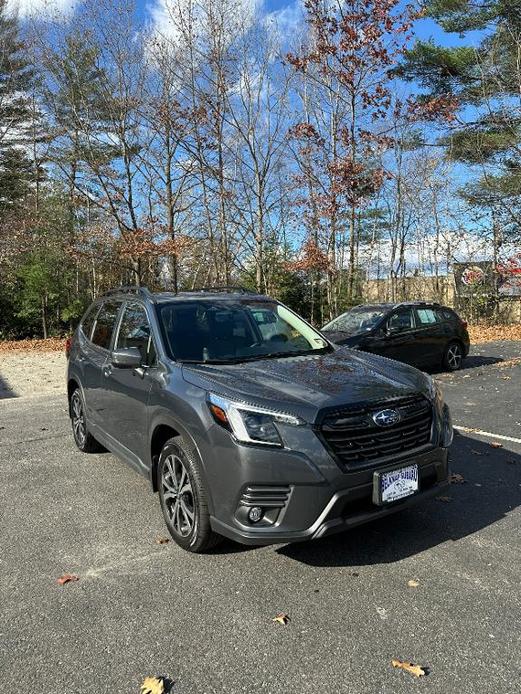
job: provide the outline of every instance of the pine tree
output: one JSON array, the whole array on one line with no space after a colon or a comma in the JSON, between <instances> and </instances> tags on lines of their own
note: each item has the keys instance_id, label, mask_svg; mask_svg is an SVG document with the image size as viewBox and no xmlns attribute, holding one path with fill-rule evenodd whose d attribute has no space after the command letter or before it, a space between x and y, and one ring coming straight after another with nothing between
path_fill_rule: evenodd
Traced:
<instances>
[{"instance_id":1,"label":"pine tree","mask_svg":"<svg viewBox=\"0 0 521 694\"><path fill-rule=\"evenodd\" d=\"M457 107L457 117L449 134L443 141L451 158L475 168L477 175L475 182L468 185L462 194L472 204L491 209L496 219L501 218L505 229L518 234L521 227L521 74L519 59L521 52L521 0L428 0L426 11L445 31L458 34L463 37L470 31L482 31L482 38L478 46L466 45L447 48L432 42L417 42L414 48L407 53L406 60L400 71L401 76L417 82L429 92L425 99L453 99Z\"/></svg>"},{"instance_id":2,"label":"pine tree","mask_svg":"<svg viewBox=\"0 0 521 694\"><path fill-rule=\"evenodd\" d=\"M6 0L0 0L0 213L3 217L6 211L13 209L27 195L32 178L32 164L26 153L26 147L30 139L31 110L27 93L32 81L32 70L24 53L24 46L19 37L18 19L8 10Z\"/></svg>"}]
</instances>

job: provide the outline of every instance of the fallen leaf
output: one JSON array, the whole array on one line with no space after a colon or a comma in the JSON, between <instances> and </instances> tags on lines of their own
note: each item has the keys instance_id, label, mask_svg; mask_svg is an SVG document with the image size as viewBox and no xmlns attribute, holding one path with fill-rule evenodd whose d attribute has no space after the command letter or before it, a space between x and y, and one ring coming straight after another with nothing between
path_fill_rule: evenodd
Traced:
<instances>
[{"instance_id":1,"label":"fallen leaf","mask_svg":"<svg viewBox=\"0 0 521 694\"><path fill-rule=\"evenodd\" d=\"M282 625L286 625L290 622L290 618L287 614L281 612L281 613L277 614L271 621L276 622Z\"/></svg>"},{"instance_id":2,"label":"fallen leaf","mask_svg":"<svg viewBox=\"0 0 521 694\"><path fill-rule=\"evenodd\" d=\"M449 480L450 484L462 484L466 481L462 475L458 473L453 473L452 475L451 473Z\"/></svg>"},{"instance_id":3,"label":"fallen leaf","mask_svg":"<svg viewBox=\"0 0 521 694\"><path fill-rule=\"evenodd\" d=\"M165 691L163 678L147 677L144 681L141 687L141 694L164 694Z\"/></svg>"},{"instance_id":4,"label":"fallen leaf","mask_svg":"<svg viewBox=\"0 0 521 694\"><path fill-rule=\"evenodd\" d=\"M477 325L471 325L469 328L472 343L480 343L492 341L507 340L521 340L521 324L505 325L485 325L479 324Z\"/></svg>"},{"instance_id":5,"label":"fallen leaf","mask_svg":"<svg viewBox=\"0 0 521 694\"><path fill-rule=\"evenodd\" d=\"M65 573L61 577L57 579L57 583L60 585L64 585L70 582L75 582L79 581L79 577L77 575Z\"/></svg>"},{"instance_id":6,"label":"fallen leaf","mask_svg":"<svg viewBox=\"0 0 521 694\"><path fill-rule=\"evenodd\" d=\"M425 668L421 666L413 664L413 663L396 659L392 659L391 663L394 668L401 669L411 674L416 677L421 677L427 675Z\"/></svg>"},{"instance_id":7,"label":"fallen leaf","mask_svg":"<svg viewBox=\"0 0 521 694\"><path fill-rule=\"evenodd\" d=\"M445 496L438 496L437 495L436 500L443 502L450 502L452 501L451 497Z\"/></svg>"},{"instance_id":8,"label":"fallen leaf","mask_svg":"<svg viewBox=\"0 0 521 694\"><path fill-rule=\"evenodd\" d=\"M381 607L376 607L376 610L381 619L385 621L386 619L387 621L388 617L387 611L385 608Z\"/></svg>"},{"instance_id":9,"label":"fallen leaf","mask_svg":"<svg viewBox=\"0 0 521 694\"><path fill-rule=\"evenodd\" d=\"M410 579L412 580L409 580L407 585L412 588L415 588L419 586L419 581L414 579Z\"/></svg>"},{"instance_id":10,"label":"fallen leaf","mask_svg":"<svg viewBox=\"0 0 521 694\"><path fill-rule=\"evenodd\" d=\"M168 544L170 541L170 539L168 538L161 537L156 539L156 544L161 545Z\"/></svg>"},{"instance_id":11,"label":"fallen leaf","mask_svg":"<svg viewBox=\"0 0 521 694\"><path fill-rule=\"evenodd\" d=\"M490 444L491 447L497 449L503 448L503 444L502 443L493 441Z\"/></svg>"}]
</instances>

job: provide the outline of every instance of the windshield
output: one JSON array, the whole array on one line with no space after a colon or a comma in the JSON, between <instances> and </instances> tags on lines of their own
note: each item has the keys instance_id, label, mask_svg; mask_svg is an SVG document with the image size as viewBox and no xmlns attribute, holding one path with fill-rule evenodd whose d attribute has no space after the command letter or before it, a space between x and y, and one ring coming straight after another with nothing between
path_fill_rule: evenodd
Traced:
<instances>
[{"instance_id":1,"label":"windshield","mask_svg":"<svg viewBox=\"0 0 521 694\"><path fill-rule=\"evenodd\" d=\"M236 363L256 359L293 356L327 352L332 348L323 337L290 310L275 302L240 299L235 297L231 299L178 301L158 306L158 314L168 350L171 357L179 361L197 363Z\"/></svg>"},{"instance_id":2,"label":"windshield","mask_svg":"<svg viewBox=\"0 0 521 694\"><path fill-rule=\"evenodd\" d=\"M385 314L384 310L377 308L354 309L338 317L323 327L323 331L334 331L345 332L354 335L362 333L371 330L382 318Z\"/></svg>"}]
</instances>

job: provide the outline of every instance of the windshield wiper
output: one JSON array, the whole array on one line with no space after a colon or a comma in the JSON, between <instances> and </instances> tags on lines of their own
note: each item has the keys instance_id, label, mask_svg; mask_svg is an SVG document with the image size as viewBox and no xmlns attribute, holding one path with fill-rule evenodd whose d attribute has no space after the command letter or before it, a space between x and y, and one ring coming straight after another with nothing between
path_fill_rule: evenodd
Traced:
<instances>
[{"instance_id":1,"label":"windshield wiper","mask_svg":"<svg viewBox=\"0 0 521 694\"><path fill-rule=\"evenodd\" d=\"M268 359L282 358L286 358L302 356L320 355L331 351L328 346L318 349L307 350L291 351L284 351L252 356L245 359L248 361Z\"/></svg>"}]
</instances>

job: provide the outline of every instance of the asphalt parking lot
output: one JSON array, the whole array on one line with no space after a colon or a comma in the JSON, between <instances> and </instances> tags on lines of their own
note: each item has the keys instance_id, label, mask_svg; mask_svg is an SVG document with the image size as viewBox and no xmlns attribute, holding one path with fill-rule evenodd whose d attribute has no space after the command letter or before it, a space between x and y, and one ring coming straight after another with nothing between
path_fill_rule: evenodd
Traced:
<instances>
[{"instance_id":1,"label":"asphalt parking lot","mask_svg":"<svg viewBox=\"0 0 521 694\"><path fill-rule=\"evenodd\" d=\"M365 527L313 543L262 548L242 548L227 542L211 555L191 556L172 544L156 544L166 534L158 504L145 479L110 454L85 456L74 449L64 398L56 394L30 398L7 398L0 401L0 472L2 482L0 580L0 690L36 694L133 694L147 675L168 677L176 694L260 692L267 693L399 694L413 691L466 694L512 694L519 692L521 637L521 375L521 342L485 344L474 350L466 368L456 375L438 374L460 430L452 449L452 469L465 480L451 486L447 496ZM429 675L419 680L391 667L391 658L406 659L429 667ZM65 571L79 575L80 581L61 586L56 581ZM286 627L271 621L279 611L292 618Z\"/></svg>"}]
</instances>

